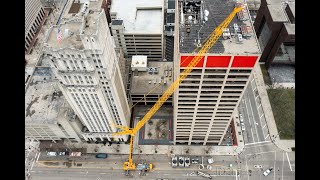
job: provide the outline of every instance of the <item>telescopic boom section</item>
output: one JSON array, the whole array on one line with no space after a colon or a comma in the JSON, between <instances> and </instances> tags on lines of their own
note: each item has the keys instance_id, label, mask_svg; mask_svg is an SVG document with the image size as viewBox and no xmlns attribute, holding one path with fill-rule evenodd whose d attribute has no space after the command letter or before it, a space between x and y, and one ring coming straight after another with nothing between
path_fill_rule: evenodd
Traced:
<instances>
[{"instance_id":1,"label":"telescopic boom section","mask_svg":"<svg viewBox=\"0 0 320 180\"><path fill-rule=\"evenodd\" d=\"M124 130L124 131L113 134L114 135L121 135L130 134L131 136L135 136L135 135L140 129L160 108L174 92L179 86L180 84L200 61L208 51L216 42L222 34L224 29L227 28L230 23L236 14L244 8L244 6L240 7L235 7L234 9L228 17L211 33L208 39L203 46L199 51L196 56L195 56L184 70L179 76L169 87L158 100L154 105L147 113L137 124L133 129Z\"/></svg>"}]
</instances>

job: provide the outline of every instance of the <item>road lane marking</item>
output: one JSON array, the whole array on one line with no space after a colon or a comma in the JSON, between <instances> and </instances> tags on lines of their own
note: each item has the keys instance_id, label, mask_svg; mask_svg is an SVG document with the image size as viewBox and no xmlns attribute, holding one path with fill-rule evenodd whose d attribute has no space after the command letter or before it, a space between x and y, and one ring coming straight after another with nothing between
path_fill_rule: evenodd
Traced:
<instances>
[{"instance_id":1,"label":"road lane marking","mask_svg":"<svg viewBox=\"0 0 320 180\"><path fill-rule=\"evenodd\" d=\"M268 152L263 152L252 154L246 154L246 156L250 156L259 154L272 153L277 151L266 151Z\"/></svg>"},{"instance_id":2,"label":"road lane marking","mask_svg":"<svg viewBox=\"0 0 320 180\"><path fill-rule=\"evenodd\" d=\"M268 133L267 136L265 138L266 140L269 136L269 135Z\"/></svg>"},{"instance_id":3,"label":"road lane marking","mask_svg":"<svg viewBox=\"0 0 320 180\"><path fill-rule=\"evenodd\" d=\"M249 145L255 145L256 144L267 143L271 141L262 141L260 142L250 143L246 144L246 146Z\"/></svg>"},{"instance_id":4,"label":"road lane marking","mask_svg":"<svg viewBox=\"0 0 320 180\"><path fill-rule=\"evenodd\" d=\"M260 120L261 118L264 114L263 113L260 117Z\"/></svg>"},{"instance_id":5,"label":"road lane marking","mask_svg":"<svg viewBox=\"0 0 320 180\"><path fill-rule=\"evenodd\" d=\"M292 169L288 155L287 151L286 153L287 158L289 165L291 172L292 170Z\"/></svg>"},{"instance_id":6,"label":"road lane marking","mask_svg":"<svg viewBox=\"0 0 320 180\"><path fill-rule=\"evenodd\" d=\"M102 174L108 174L106 173L99 173Z\"/></svg>"},{"instance_id":7,"label":"road lane marking","mask_svg":"<svg viewBox=\"0 0 320 180\"><path fill-rule=\"evenodd\" d=\"M282 168L282 180L283 180L283 173L284 161L284 153L283 151L283 155Z\"/></svg>"},{"instance_id":8,"label":"road lane marking","mask_svg":"<svg viewBox=\"0 0 320 180\"><path fill-rule=\"evenodd\" d=\"M262 108L262 104L261 103L258 107L258 110L261 106Z\"/></svg>"},{"instance_id":9,"label":"road lane marking","mask_svg":"<svg viewBox=\"0 0 320 180\"><path fill-rule=\"evenodd\" d=\"M274 166L274 170L275 168L274 173L274 180L275 180L276 170L276 153L275 151L275 155Z\"/></svg>"},{"instance_id":10,"label":"road lane marking","mask_svg":"<svg viewBox=\"0 0 320 180\"><path fill-rule=\"evenodd\" d=\"M264 128L266 125L266 124L262 127L263 130Z\"/></svg>"}]
</instances>

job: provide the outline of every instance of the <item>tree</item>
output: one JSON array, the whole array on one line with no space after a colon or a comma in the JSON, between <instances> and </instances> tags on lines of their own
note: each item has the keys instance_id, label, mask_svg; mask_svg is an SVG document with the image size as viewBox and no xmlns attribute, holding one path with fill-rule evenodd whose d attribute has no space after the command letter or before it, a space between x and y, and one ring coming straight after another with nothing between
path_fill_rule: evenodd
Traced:
<instances>
[{"instance_id":1,"label":"tree","mask_svg":"<svg viewBox=\"0 0 320 180\"><path fill-rule=\"evenodd\" d=\"M149 138L153 135L152 134L151 132L147 132L149 133L147 134Z\"/></svg>"},{"instance_id":2,"label":"tree","mask_svg":"<svg viewBox=\"0 0 320 180\"><path fill-rule=\"evenodd\" d=\"M150 126L153 125L153 121L151 120L149 120L148 123Z\"/></svg>"}]
</instances>

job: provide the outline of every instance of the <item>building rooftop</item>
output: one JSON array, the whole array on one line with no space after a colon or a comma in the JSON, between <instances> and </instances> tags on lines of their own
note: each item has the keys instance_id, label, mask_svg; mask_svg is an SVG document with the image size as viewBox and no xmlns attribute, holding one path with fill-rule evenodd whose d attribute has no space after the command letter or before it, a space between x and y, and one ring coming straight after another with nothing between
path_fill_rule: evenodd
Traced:
<instances>
[{"instance_id":1,"label":"building rooftop","mask_svg":"<svg viewBox=\"0 0 320 180\"><path fill-rule=\"evenodd\" d=\"M123 21L125 28L124 33L143 33L162 34L163 28L163 19L164 17L163 12L163 8L164 4L163 0L134 0L136 1L128 0L117 0L112 2L111 8L110 10L111 14L116 13L116 19L124 20Z\"/></svg>"},{"instance_id":2,"label":"building rooftop","mask_svg":"<svg viewBox=\"0 0 320 180\"><path fill-rule=\"evenodd\" d=\"M95 34L98 29L97 29L99 22L99 17L102 11L101 6L102 0L96 1L89 1L89 5L83 4L85 3L80 3L81 7L79 8L74 8L74 2L70 0L66 6L66 10L62 16L62 22L57 26L52 26L49 31L49 34L47 34L47 39L46 43L50 45L50 47L55 48L65 48L67 47L79 49L85 49L81 41L80 36L81 33L86 34ZM57 37L59 27L62 34L62 40L58 43Z\"/></svg>"},{"instance_id":3,"label":"building rooftop","mask_svg":"<svg viewBox=\"0 0 320 180\"><path fill-rule=\"evenodd\" d=\"M54 77L53 73L49 67L36 67L30 83L25 95L25 119L26 123L37 123L52 124L56 122L59 111L63 105L65 101L64 96L63 98L62 93L56 85L56 81L52 78Z\"/></svg>"},{"instance_id":4,"label":"building rooftop","mask_svg":"<svg viewBox=\"0 0 320 180\"><path fill-rule=\"evenodd\" d=\"M271 17L274 22L287 22L288 20L288 19L283 7L278 5L268 5L268 7Z\"/></svg>"},{"instance_id":5,"label":"building rooftop","mask_svg":"<svg viewBox=\"0 0 320 180\"><path fill-rule=\"evenodd\" d=\"M284 25L289 35L295 35L295 24L288 23L284 23Z\"/></svg>"},{"instance_id":6,"label":"building rooftop","mask_svg":"<svg viewBox=\"0 0 320 180\"><path fill-rule=\"evenodd\" d=\"M179 9L176 11L179 17L179 39L179 45L180 53L189 53L193 52L196 47L197 49L198 39L200 38L199 42L203 42L214 30L233 10L237 2L221 0L204 0L202 1L198 0L191 2L187 0L183 6L184 22L182 25L181 20L181 4L185 2L179 2ZM261 54L258 44L252 23L250 19L249 13L246 8L243 11L244 17L248 20L240 21L236 14L229 26L229 38L224 39L222 36L219 39L215 44L207 53L239 54ZM239 28L238 35L244 28L248 33L246 37L242 33L242 38L239 39L235 34L235 30L234 26L235 22ZM206 11L210 13L207 15L208 20L203 24L205 13ZM199 29L201 31L198 33Z\"/></svg>"},{"instance_id":7,"label":"building rooftop","mask_svg":"<svg viewBox=\"0 0 320 180\"><path fill-rule=\"evenodd\" d=\"M158 73L153 72L153 74L151 74L147 71L143 72L134 71L132 77L131 95L132 94L146 94L150 92L151 90L153 91L149 94L161 94L171 85L173 77L173 68L173 62L148 62L148 68L158 68ZM162 83L163 84L156 88L154 88L160 84L158 83L162 80L166 82L166 84Z\"/></svg>"},{"instance_id":8,"label":"building rooftop","mask_svg":"<svg viewBox=\"0 0 320 180\"><path fill-rule=\"evenodd\" d=\"M294 17L295 17L295 4L293 3L288 3L288 5Z\"/></svg>"},{"instance_id":9,"label":"building rooftop","mask_svg":"<svg viewBox=\"0 0 320 180\"><path fill-rule=\"evenodd\" d=\"M175 9L175 0L168 0L168 9Z\"/></svg>"}]
</instances>

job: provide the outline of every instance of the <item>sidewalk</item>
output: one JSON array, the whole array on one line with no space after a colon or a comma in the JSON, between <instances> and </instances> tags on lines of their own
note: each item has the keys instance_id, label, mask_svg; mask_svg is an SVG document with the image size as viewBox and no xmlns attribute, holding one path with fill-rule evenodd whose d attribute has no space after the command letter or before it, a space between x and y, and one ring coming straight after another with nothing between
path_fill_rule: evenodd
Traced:
<instances>
[{"instance_id":1,"label":"sidewalk","mask_svg":"<svg viewBox=\"0 0 320 180\"><path fill-rule=\"evenodd\" d=\"M133 154L137 155L140 154L147 154L151 155L158 154L166 154L169 158L172 154L181 155L198 155L196 156L203 155L229 155L231 156L236 155L242 151L244 144L239 143L239 146L202 146L172 145L134 145L133 150ZM119 154L129 154L129 144L112 144L111 146L98 144L74 143L71 145L67 145L71 150L75 148L85 148L87 149L86 153L98 153Z\"/></svg>"},{"instance_id":2,"label":"sidewalk","mask_svg":"<svg viewBox=\"0 0 320 180\"><path fill-rule=\"evenodd\" d=\"M268 127L271 139L274 139L274 144L281 149L285 151L289 152L293 151L290 149L295 146L295 140L281 140L279 136L275 121L272 110L271 106L267 92L267 87L264 82L263 79L263 75L261 71L260 64L258 63L255 67L253 71L253 75L256 82L257 87L260 97L263 110L265 115L267 126ZM284 84L286 83L281 83Z\"/></svg>"}]
</instances>

